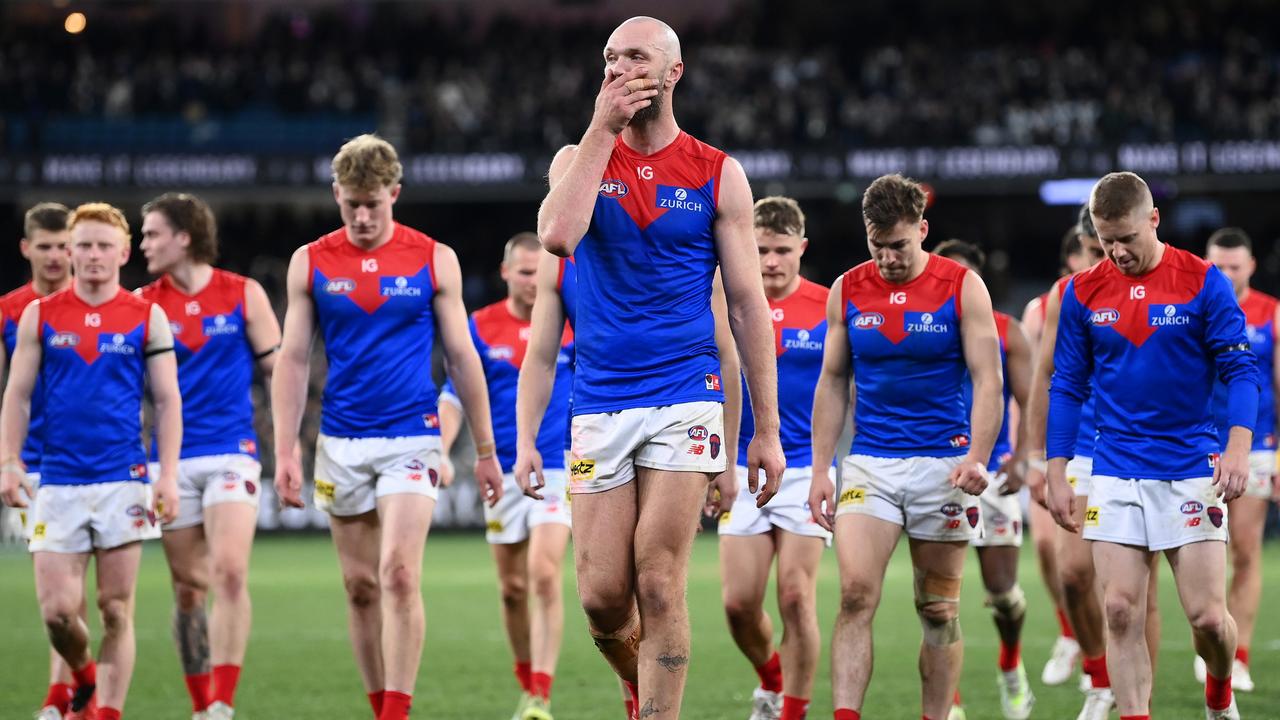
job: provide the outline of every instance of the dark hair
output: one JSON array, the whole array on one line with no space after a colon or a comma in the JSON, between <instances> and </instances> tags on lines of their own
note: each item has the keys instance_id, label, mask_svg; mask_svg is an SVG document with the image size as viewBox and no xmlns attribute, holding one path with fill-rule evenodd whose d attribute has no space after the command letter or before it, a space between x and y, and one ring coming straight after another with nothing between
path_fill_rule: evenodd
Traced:
<instances>
[{"instance_id":1,"label":"dark hair","mask_svg":"<svg viewBox=\"0 0 1280 720\"><path fill-rule=\"evenodd\" d=\"M877 230L883 231L893 227L900 222L918 222L922 219L928 196L918 182L898 174L883 175L873 181L864 194L862 204L863 215L865 222Z\"/></svg>"},{"instance_id":2,"label":"dark hair","mask_svg":"<svg viewBox=\"0 0 1280 720\"><path fill-rule=\"evenodd\" d=\"M1092 190L1089 203L1089 210L1092 215L1105 220L1118 220L1125 217L1134 210L1152 203L1150 191L1144 180L1133 172L1115 172L1106 175L1098 181Z\"/></svg>"},{"instance_id":3,"label":"dark hair","mask_svg":"<svg viewBox=\"0 0 1280 720\"><path fill-rule=\"evenodd\" d=\"M67 229L68 221L71 212L69 208L59 203L53 202L41 202L28 209L24 216L24 236L29 240L36 230L51 232L60 232Z\"/></svg>"},{"instance_id":4,"label":"dark hair","mask_svg":"<svg viewBox=\"0 0 1280 720\"><path fill-rule=\"evenodd\" d=\"M1071 256L1082 254L1084 250L1083 244L1080 238L1084 233L1080 225L1077 224L1070 227L1061 239L1060 246L1060 263L1063 268L1068 267L1068 260Z\"/></svg>"},{"instance_id":5,"label":"dark hair","mask_svg":"<svg viewBox=\"0 0 1280 720\"><path fill-rule=\"evenodd\" d=\"M805 216L798 203L792 198L780 196L770 196L761 199L756 202L753 209L753 221L754 227L770 231L776 234L783 235L805 236Z\"/></svg>"},{"instance_id":6,"label":"dark hair","mask_svg":"<svg viewBox=\"0 0 1280 720\"><path fill-rule=\"evenodd\" d=\"M142 208L143 217L152 212L157 212L163 215L175 232L186 232L191 239L188 251L192 261L212 264L218 258L218 243L215 217L209 207L202 199L187 193L166 193L146 203Z\"/></svg>"},{"instance_id":7,"label":"dark hair","mask_svg":"<svg viewBox=\"0 0 1280 720\"><path fill-rule=\"evenodd\" d=\"M982 249L975 244L962 240L953 238L943 241L932 251L936 255L953 259L958 258L963 259L980 273L985 265L986 257Z\"/></svg>"},{"instance_id":8,"label":"dark hair","mask_svg":"<svg viewBox=\"0 0 1280 720\"><path fill-rule=\"evenodd\" d=\"M1076 233L1086 235L1092 238L1097 238L1097 233L1094 227L1088 203L1084 203L1079 210L1077 221Z\"/></svg>"},{"instance_id":9,"label":"dark hair","mask_svg":"<svg viewBox=\"0 0 1280 720\"><path fill-rule=\"evenodd\" d=\"M1217 230L1209 237L1207 248L1220 247L1226 249L1243 247L1252 254L1253 246L1251 239L1245 231L1236 227L1230 227Z\"/></svg>"}]
</instances>

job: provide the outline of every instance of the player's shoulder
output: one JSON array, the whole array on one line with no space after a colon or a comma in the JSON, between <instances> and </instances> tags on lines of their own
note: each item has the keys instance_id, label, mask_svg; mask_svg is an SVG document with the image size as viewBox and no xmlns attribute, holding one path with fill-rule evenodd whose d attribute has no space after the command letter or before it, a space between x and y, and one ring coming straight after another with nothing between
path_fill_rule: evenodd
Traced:
<instances>
[{"instance_id":1,"label":"player's shoulder","mask_svg":"<svg viewBox=\"0 0 1280 720\"><path fill-rule=\"evenodd\" d=\"M65 306L76 301L74 293L71 287L67 287L43 297L35 298L34 302L38 303L41 308L48 309L52 309Z\"/></svg>"},{"instance_id":2,"label":"player's shoulder","mask_svg":"<svg viewBox=\"0 0 1280 720\"><path fill-rule=\"evenodd\" d=\"M28 304L38 298L31 283L27 283L0 296L0 314L13 318L18 317Z\"/></svg>"},{"instance_id":3,"label":"player's shoulder","mask_svg":"<svg viewBox=\"0 0 1280 720\"><path fill-rule=\"evenodd\" d=\"M488 324L505 321L511 314L507 312L504 299L499 301L486 305L476 310L471 313L471 318L477 325Z\"/></svg>"},{"instance_id":4,"label":"player's shoulder","mask_svg":"<svg viewBox=\"0 0 1280 720\"><path fill-rule=\"evenodd\" d=\"M1064 296L1069 286L1074 288L1076 296L1091 291L1105 283L1118 273L1113 263L1108 260L1104 260L1091 267L1059 280L1058 285L1060 297Z\"/></svg>"},{"instance_id":5,"label":"player's shoulder","mask_svg":"<svg viewBox=\"0 0 1280 720\"><path fill-rule=\"evenodd\" d=\"M1191 252L1171 246L1166 246L1166 254L1162 263L1175 273L1189 275L1195 277L1203 277L1212 265L1205 259Z\"/></svg>"},{"instance_id":6,"label":"player's shoulder","mask_svg":"<svg viewBox=\"0 0 1280 720\"><path fill-rule=\"evenodd\" d=\"M425 249L432 248L439 242L424 232L400 223L394 223L394 232L393 239L399 242Z\"/></svg>"},{"instance_id":7,"label":"player's shoulder","mask_svg":"<svg viewBox=\"0 0 1280 720\"><path fill-rule=\"evenodd\" d=\"M332 251L341 248L344 244L348 244L348 235L345 227L340 227L332 231L321 236L307 245L307 250L311 252L322 251Z\"/></svg>"},{"instance_id":8,"label":"player's shoulder","mask_svg":"<svg viewBox=\"0 0 1280 720\"><path fill-rule=\"evenodd\" d=\"M955 282L967 276L970 271L967 267L949 258L930 253L928 263L924 272L931 279L943 282Z\"/></svg>"},{"instance_id":9,"label":"player's shoulder","mask_svg":"<svg viewBox=\"0 0 1280 720\"><path fill-rule=\"evenodd\" d=\"M152 302L160 302L164 296L168 288L165 275L156 279L151 282L136 289L133 294L145 300Z\"/></svg>"},{"instance_id":10,"label":"player's shoulder","mask_svg":"<svg viewBox=\"0 0 1280 720\"><path fill-rule=\"evenodd\" d=\"M682 132L681 137L675 142L680 143L677 149L681 153L692 158L710 161L721 161L728 155L724 151L701 140L686 132Z\"/></svg>"},{"instance_id":11,"label":"player's shoulder","mask_svg":"<svg viewBox=\"0 0 1280 720\"><path fill-rule=\"evenodd\" d=\"M821 304L825 305L829 294L829 288L801 277L800 286L795 294L797 298L802 301Z\"/></svg>"},{"instance_id":12,"label":"player's shoulder","mask_svg":"<svg viewBox=\"0 0 1280 720\"><path fill-rule=\"evenodd\" d=\"M1246 300L1250 305L1268 310L1274 312L1275 308L1280 304L1280 299L1256 289L1250 288Z\"/></svg>"},{"instance_id":13,"label":"player's shoulder","mask_svg":"<svg viewBox=\"0 0 1280 720\"><path fill-rule=\"evenodd\" d=\"M147 309L156 303L154 300L139 295L121 288L111 302L124 308L135 309Z\"/></svg>"}]
</instances>

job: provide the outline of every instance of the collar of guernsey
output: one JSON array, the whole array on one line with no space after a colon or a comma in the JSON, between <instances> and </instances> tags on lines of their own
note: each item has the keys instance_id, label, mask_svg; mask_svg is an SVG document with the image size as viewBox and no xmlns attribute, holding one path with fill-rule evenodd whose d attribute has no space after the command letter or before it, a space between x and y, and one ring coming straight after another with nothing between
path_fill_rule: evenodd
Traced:
<instances>
[{"instance_id":1,"label":"collar of guernsey","mask_svg":"<svg viewBox=\"0 0 1280 720\"><path fill-rule=\"evenodd\" d=\"M1210 476L1220 448L1209 401L1216 378L1257 384L1256 358L1252 352L1222 351L1234 347L1247 347L1246 320L1225 277L1215 268L1193 254L1166 245L1160 264L1145 276L1126 276L1108 261L1072 278L1064 295L1055 354L1055 375L1051 391L1051 414L1093 381L1098 432L1093 457L1095 475L1160 480L1175 480Z\"/></svg>"},{"instance_id":2,"label":"collar of guernsey","mask_svg":"<svg viewBox=\"0 0 1280 720\"><path fill-rule=\"evenodd\" d=\"M397 223L388 242L369 252L352 243L343 227L308 245L310 292L316 308L316 320L324 340L328 369L322 402L321 432L329 436L351 438L438 435L437 388L432 378L431 361L435 327L433 304L436 287L434 271L435 240L422 233Z\"/></svg>"},{"instance_id":3,"label":"collar of guernsey","mask_svg":"<svg viewBox=\"0 0 1280 720\"><path fill-rule=\"evenodd\" d=\"M227 454L257 455L251 392L255 363L246 332L246 277L215 268L208 284L198 292L190 294L183 291L166 275L141 289L140 296L161 306L168 318L174 335L183 413L182 458ZM157 460L157 451L153 440L150 459Z\"/></svg>"},{"instance_id":4,"label":"collar of guernsey","mask_svg":"<svg viewBox=\"0 0 1280 720\"><path fill-rule=\"evenodd\" d=\"M952 457L966 454L970 442L968 418L965 414L964 384L967 368L963 354L960 328L962 284L967 270L954 261L930 254L924 271L910 282L894 285L883 280L873 260L849 270L842 279L843 304L856 391L855 433L850 453L881 457Z\"/></svg>"},{"instance_id":5,"label":"collar of guernsey","mask_svg":"<svg viewBox=\"0 0 1280 720\"><path fill-rule=\"evenodd\" d=\"M45 398L44 414L47 427L58 427L57 433L46 434L40 468L42 485L79 485L147 479L146 458L141 441L141 407L145 386L145 351L152 303L122 289L113 298L98 306L88 305L69 288L39 300L40 339L43 354L40 372Z\"/></svg>"},{"instance_id":6,"label":"collar of guernsey","mask_svg":"<svg viewBox=\"0 0 1280 720\"><path fill-rule=\"evenodd\" d=\"M0 297L0 335L3 339L5 357L11 360L16 346L18 324L22 314L28 304L39 298L32 283L28 283ZM44 422L42 381L38 378L30 402L30 418L28 435L21 452L21 460L32 473L39 470Z\"/></svg>"},{"instance_id":7,"label":"collar of guernsey","mask_svg":"<svg viewBox=\"0 0 1280 720\"><path fill-rule=\"evenodd\" d=\"M710 303L713 276L717 265L714 227L724 153L682 132L670 145L651 155L639 155L618 138L601 180L590 225L574 254L578 280L575 325L577 362L573 391L573 413L579 415L702 401L724 402Z\"/></svg>"}]
</instances>

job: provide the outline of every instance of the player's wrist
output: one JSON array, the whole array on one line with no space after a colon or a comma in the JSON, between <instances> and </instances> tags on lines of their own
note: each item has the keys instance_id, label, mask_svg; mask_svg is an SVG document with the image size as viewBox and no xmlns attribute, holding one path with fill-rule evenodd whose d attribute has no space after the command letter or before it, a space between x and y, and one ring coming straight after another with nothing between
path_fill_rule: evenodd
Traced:
<instances>
[{"instance_id":1,"label":"player's wrist","mask_svg":"<svg viewBox=\"0 0 1280 720\"><path fill-rule=\"evenodd\" d=\"M487 460L496 456L496 443L492 440L475 440L476 460L478 461Z\"/></svg>"}]
</instances>

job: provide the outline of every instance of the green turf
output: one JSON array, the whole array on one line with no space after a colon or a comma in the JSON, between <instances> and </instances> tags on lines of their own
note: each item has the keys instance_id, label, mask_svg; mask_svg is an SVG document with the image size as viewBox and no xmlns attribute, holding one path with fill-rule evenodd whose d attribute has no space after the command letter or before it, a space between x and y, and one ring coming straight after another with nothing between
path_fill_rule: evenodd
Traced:
<instances>
[{"instance_id":1,"label":"green turf","mask_svg":"<svg viewBox=\"0 0 1280 720\"><path fill-rule=\"evenodd\" d=\"M366 718L370 716L347 643L342 595L334 553L325 536L261 537L255 548L251 583L255 609L254 631L238 698L239 717L249 720L272 718ZM498 599L491 561L480 535L439 534L428 541L424 572L428 617L427 645L419 678L415 717L507 719L517 699L510 658L498 620ZM719 580L715 539L704 535L696 544L689 589L693 634L692 661L683 718L745 718L755 675L729 639L719 604ZM146 549L137 605L138 664L127 708L129 717L163 720L189 717L189 706L168 627L171 605L162 555L154 544ZM42 695L45 679L45 646L33 593L29 559L17 548L0 549L0 612L7 622L0 629L0 718L26 718ZM877 663L865 709L867 718L919 718L918 680L915 668L920 629L912 611L910 572L903 546L892 563L876 628ZM616 683L589 641L575 598L571 569L566 568L566 640L555 687L555 707L558 720L621 719L622 708ZM1156 689L1155 716L1170 718L1202 717L1202 693L1192 680L1190 643L1166 566L1161 590L1165 624ZM996 637L982 602L975 561L969 563L962 606L967 652L962 688L971 719L1000 718L995 682ZM1264 607L1253 649L1253 673L1261 688L1238 701L1245 718L1280 717L1280 616L1271 610L1280 599L1280 546L1266 549ZM1082 696L1072 687L1044 688L1037 679L1057 630L1028 547L1022 567L1030 603L1024 652L1038 701L1033 717L1070 720L1078 711ZM821 573L819 611L825 646L810 718L831 717L826 646L838 596L834 555L827 553Z\"/></svg>"}]
</instances>

